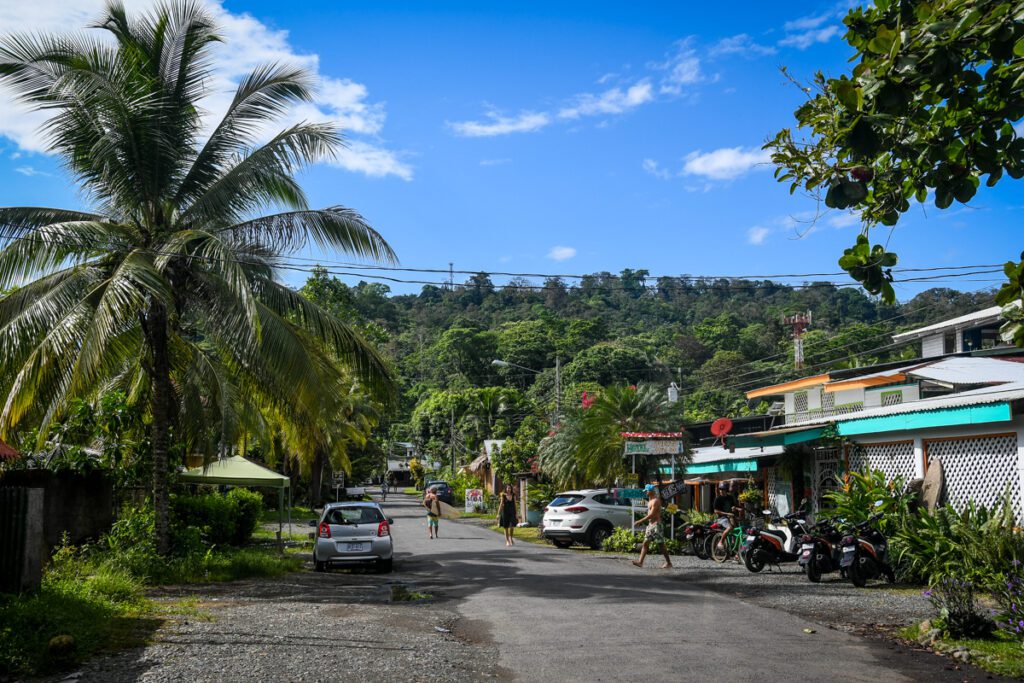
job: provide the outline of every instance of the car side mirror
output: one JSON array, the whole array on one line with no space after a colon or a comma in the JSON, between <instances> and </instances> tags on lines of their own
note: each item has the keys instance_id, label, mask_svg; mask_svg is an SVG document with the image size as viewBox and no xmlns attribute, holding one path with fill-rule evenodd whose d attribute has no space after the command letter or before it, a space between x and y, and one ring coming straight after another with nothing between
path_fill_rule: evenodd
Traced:
<instances>
[{"instance_id":1,"label":"car side mirror","mask_svg":"<svg viewBox=\"0 0 1024 683\"><path fill-rule=\"evenodd\" d=\"M318 526L317 521L318 520L309 520L308 522L308 526L313 527L314 527Z\"/></svg>"},{"instance_id":2,"label":"car side mirror","mask_svg":"<svg viewBox=\"0 0 1024 683\"><path fill-rule=\"evenodd\" d=\"M394 518L387 518L387 521L389 525L393 525L394 523Z\"/></svg>"}]
</instances>

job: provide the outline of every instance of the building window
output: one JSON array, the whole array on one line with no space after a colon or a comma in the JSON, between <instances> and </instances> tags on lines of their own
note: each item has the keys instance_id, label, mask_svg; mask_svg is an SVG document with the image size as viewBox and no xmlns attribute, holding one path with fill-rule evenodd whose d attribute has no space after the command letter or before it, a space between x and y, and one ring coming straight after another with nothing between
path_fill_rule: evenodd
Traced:
<instances>
[{"instance_id":1,"label":"building window","mask_svg":"<svg viewBox=\"0 0 1024 683\"><path fill-rule=\"evenodd\" d=\"M956 352L956 333L952 331L944 333L944 353L948 354Z\"/></svg>"},{"instance_id":2,"label":"building window","mask_svg":"<svg viewBox=\"0 0 1024 683\"><path fill-rule=\"evenodd\" d=\"M833 414L835 403L835 392L828 392L822 389L821 394L821 405L823 414L828 416Z\"/></svg>"},{"instance_id":3,"label":"building window","mask_svg":"<svg viewBox=\"0 0 1024 683\"><path fill-rule=\"evenodd\" d=\"M808 395L806 391L794 392L794 409L797 415L801 416L807 413L808 409Z\"/></svg>"},{"instance_id":4,"label":"building window","mask_svg":"<svg viewBox=\"0 0 1024 683\"><path fill-rule=\"evenodd\" d=\"M887 391L881 393L881 405L884 406L900 405L903 401L903 393L901 389L896 391Z\"/></svg>"}]
</instances>

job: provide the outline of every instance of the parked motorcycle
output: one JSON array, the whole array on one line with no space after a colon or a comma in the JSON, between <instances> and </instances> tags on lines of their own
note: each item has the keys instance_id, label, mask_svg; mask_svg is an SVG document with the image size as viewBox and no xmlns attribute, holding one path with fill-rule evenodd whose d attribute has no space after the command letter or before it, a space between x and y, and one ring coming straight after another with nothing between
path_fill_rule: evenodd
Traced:
<instances>
[{"instance_id":1,"label":"parked motorcycle","mask_svg":"<svg viewBox=\"0 0 1024 683\"><path fill-rule=\"evenodd\" d=\"M744 563L748 570L755 573L762 571L765 565L779 565L783 563L796 562L800 557L798 544L801 538L809 532L802 512L795 512L773 521L777 528L748 529L742 552ZM765 511L769 516L771 511Z\"/></svg>"},{"instance_id":2,"label":"parked motorcycle","mask_svg":"<svg viewBox=\"0 0 1024 683\"><path fill-rule=\"evenodd\" d=\"M708 540L713 534L708 524L690 523L683 530L683 538L690 546L694 555L700 559L706 560L710 558L710 554L707 547Z\"/></svg>"},{"instance_id":3,"label":"parked motorcycle","mask_svg":"<svg viewBox=\"0 0 1024 683\"><path fill-rule=\"evenodd\" d=\"M853 533L844 536L842 540L842 555L841 566L846 569L848 578L856 587L864 587L869 580L885 576L890 583L895 583L895 573L889 562L888 542L884 535L874 526L882 515L879 511L864 522L855 525ZM878 501L875 507L880 507L883 501Z\"/></svg>"},{"instance_id":4,"label":"parked motorcycle","mask_svg":"<svg viewBox=\"0 0 1024 683\"><path fill-rule=\"evenodd\" d=\"M838 571L846 571L841 569L843 535L833 520L826 519L818 521L811 529L809 533L801 536L801 548L798 563L803 569L809 581L816 583L820 581L823 574Z\"/></svg>"}]
</instances>

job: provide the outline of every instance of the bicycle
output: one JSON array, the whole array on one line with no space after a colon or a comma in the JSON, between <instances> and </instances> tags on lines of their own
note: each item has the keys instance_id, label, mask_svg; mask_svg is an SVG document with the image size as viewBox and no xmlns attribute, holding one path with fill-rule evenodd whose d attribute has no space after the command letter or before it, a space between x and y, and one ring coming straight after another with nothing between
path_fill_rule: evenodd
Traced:
<instances>
[{"instance_id":1,"label":"bicycle","mask_svg":"<svg viewBox=\"0 0 1024 683\"><path fill-rule=\"evenodd\" d=\"M738 560L744 539L744 533L743 526L734 516L730 516L733 526L727 534L720 531L715 533L710 540L710 556L716 563L723 563L730 558Z\"/></svg>"}]
</instances>

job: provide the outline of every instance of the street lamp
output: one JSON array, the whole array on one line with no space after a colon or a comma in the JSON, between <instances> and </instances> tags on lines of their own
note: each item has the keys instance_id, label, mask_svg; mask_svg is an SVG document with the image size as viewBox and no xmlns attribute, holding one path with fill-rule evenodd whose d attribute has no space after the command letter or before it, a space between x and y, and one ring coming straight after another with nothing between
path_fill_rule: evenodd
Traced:
<instances>
[{"instance_id":1,"label":"street lamp","mask_svg":"<svg viewBox=\"0 0 1024 683\"><path fill-rule=\"evenodd\" d=\"M555 372L556 390L556 400L555 423L560 415L561 391L560 357L556 356ZM494 359L491 363L492 366L505 367L513 367L527 371L539 375L543 372L501 359Z\"/></svg>"}]
</instances>

